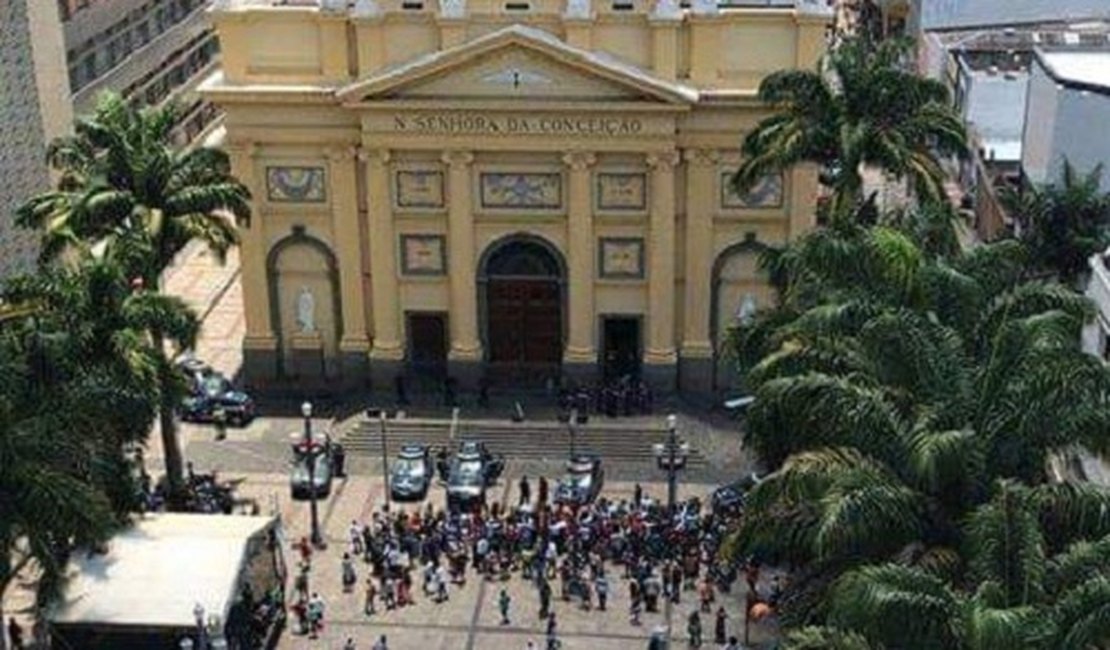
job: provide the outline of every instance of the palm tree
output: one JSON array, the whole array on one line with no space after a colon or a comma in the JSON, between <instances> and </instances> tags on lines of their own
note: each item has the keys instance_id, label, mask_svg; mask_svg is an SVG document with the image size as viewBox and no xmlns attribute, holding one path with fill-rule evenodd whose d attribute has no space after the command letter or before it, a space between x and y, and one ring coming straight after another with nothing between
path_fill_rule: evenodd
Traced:
<instances>
[{"instance_id":1,"label":"palm tree","mask_svg":"<svg viewBox=\"0 0 1110 650\"><path fill-rule=\"evenodd\" d=\"M949 648L961 650L1082 650L1104 646L1110 635L1110 581L1105 576L1110 562L1110 515L1106 510L1110 497L1085 486L1040 486L1028 489L1007 481L997 484L994 497L971 512L963 529L968 541L969 580L951 581L927 568L896 563L865 566L846 572L832 587L827 626L803 628L791 634L785 647L793 650L826 647L879 650L885 648L918 649ZM1072 530L1062 536L1046 522L1075 513L1058 510L1068 504L1096 508L1096 515L1082 531Z\"/></svg>"},{"instance_id":2,"label":"palm tree","mask_svg":"<svg viewBox=\"0 0 1110 650\"><path fill-rule=\"evenodd\" d=\"M828 612L827 586L852 567L896 561L954 579L959 575L966 535L961 526L974 509L990 499L995 481L1008 479L1035 486L1046 482L1049 457L1078 443L1100 451L1110 450L1110 371L1099 361L1079 351L1079 329L1093 313L1086 299L1056 285L1023 282L1021 247L1007 241L947 257L926 255L911 237L887 226L867 229L845 222L798 239L774 259L782 278L782 305L749 329L774 323L759 335L740 333L734 340L753 349L741 350L740 357L761 360L745 369L757 399L749 411L744 441L775 472L748 496L748 515L734 540L735 552L757 554L767 561L805 568L787 615L797 623L823 619ZM1075 504L1061 496L1064 511L1084 501L1075 495Z\"/></svg>"},{"instance_id":3,"label":"palm tree","mask_svg":"<svg viewBox=\"0 0 1110 650\"><path fill-rule=\"evenodd\" d=\"M20 571L31 562L40 572L37 596L42 603L56 594L68 554L73 548L99 543L124 522L135 504L134 466L125 453L129 445L145 438L160 399L156 380L161 356L145 333L154 319L176 338L194 336L197 324L181 301L130 288L121 268L108 259L83 256L70 268L48 268L41 274L15 279L4 294L5 304L16 306L0 326L0 492L3 496L4 516L0 518L0 599Z\"/></svg>"},{"instance_id":4,"label":"palm tree","mask_svg":"<svg viewBox=\"0 0 1110 650\"><path fill-rule=\"evenodd\" d=\"M919 77L902 66L910 44L898 38L873 45L866 39L847 39L826 56L815 71L792 70L776 72L762 80L758 96L775 111L744 137L742 145L743 161L733 180L734 188L743 195L767 176L806 162L821 167L821 181L833 192L833 217L848 216L851 208L862 201L863 168L874 168L900 179L908 179L917 196L925 202L938 202L945 196L940 158L965 154L967 139L963 123L949 104L947 90L941 83Z\"/></svg>"},{"instance_id":5,"label":"palm tree","mask_svg":"<svg viewBox=\"0 0 1110 650\"><path fill-rule=\"evenodd\" d=\"M249 218L249 191L230 174L229 160L224 152L204 147L180 151L173 146L172 131L178 116L175 107L137 109L113 93L102 96L92 116L77 120L74 135L56 140L47 153L52 166L60 172L57 190L34 197L19 209L17 219L22 226L43 229L43 259L50 262L75 245L88 245L99 251L110 250L129 276L140 280L145 288L158 292L162 274L189 242L200 239L221 259L238 238L230 215L242 220ZM164 358L158 367L161 390L160 424L170 495L181 495L183 463L174 414L178 395L172 389L175 378L169 363ZM149 332L157 350L163 351L167 333L158 321L151 321Z\"/></svg>"},{"instance_id":6,"label":"palm tree","mask_svg":"<svg viewBox=\"0 0 1110 650\"><path fill-rule=\"evenodd\" d=\"M1088 271L1088 260L1091 255L1103 252L1110 243L1110 192L1101 191L1102 165L1095 166L1086 176L1081 174L1066 160L1058 183L1007 191L1002 197L1018 224L1017 236L1030 250L1031 259L1040 271L1052 274L1071 286L1076 286Z\"/></svg>"}]
</instances>

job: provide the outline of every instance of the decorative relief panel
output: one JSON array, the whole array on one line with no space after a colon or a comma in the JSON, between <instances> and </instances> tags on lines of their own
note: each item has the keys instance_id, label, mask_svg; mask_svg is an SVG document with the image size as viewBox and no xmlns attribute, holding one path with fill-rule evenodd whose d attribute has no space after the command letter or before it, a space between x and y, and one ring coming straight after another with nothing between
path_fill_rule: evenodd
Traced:
<instances>
[{"instance_id":1,"label":"decorative relief panel","mask_svg":"<svg viewBox=\"0 0 1110 650\"><path fill-rule=\"evenodd\" d=\"M446 273L446 248L445 237L441 235L401 235L401 252L403 273L407 275L442 275Z\"/></svg>"},{"instance_id":2,"label":"decorative relief panel","mask_svg":"<svg viewBox=\"0 0 1110 650\"><path fill-rule=\"evenodd\" d=\"M442 171L436 170L400 170L395 173L395 192L397 207L405 209L441 209L445 206L444 191L444 175Z\"/></svg>"},{"instance_id":3,"label":"decorative relief panel","mask_svg":"<svg viewBox=\"0 0 1110 650\"><path fill-rule=\"evenodd\" d=\"M776 174L765 177L743 196L738 195L733 189L731 181L733 171L723 171L720 176L721 198L721 207L727 209L765 209L782 207L784 198L784 184L782 175Z\"/></svg>"},{"instance_id":4,"label":"decorative relief panel","mask_svg":"<svg viewBox=\"0 0 1110 650\"><path fill-rule=\"evenodd\" d=\"M601 277L607 279L642 279L644 275L644 243L642 238L628 238L615 237L600 239L599 254L599 267Z\"/></svg>"},{"instance_id":5,"label":"decorative relief panel","mask_svg":"<svg viewBox=\"0 0 1110 650\"><path fill-rule=\"evenodd\" d=\"M267 193L268 201L298 203L304 202L317 203L326 201L325 176L324 167L292 166L268 166L266 170Z\"/></svg>"},{"instance_id":6,"label":"decorative relief panel","mask_svg":"<svg viewBox=\"0 0 1110 650\"><path fill-rule=\"evenodd\" d=\"M482 208L504 209L523 208L551 210L562 207L562 176L558 173L515 173L487 172L480 174L480 199Z\"/></svg>"},{"instance_id":7,"label":"decorative relief panel","mask_svg":"<svg viewBox=\"0 0 1110 650\"><path fill-rule=\"evenodd\" d=\"M639 172L601 172L596 175L597 209L601 211L642 211L646 209L647 191L647 181L646 174Z\"/></svg>"}]
</instances>

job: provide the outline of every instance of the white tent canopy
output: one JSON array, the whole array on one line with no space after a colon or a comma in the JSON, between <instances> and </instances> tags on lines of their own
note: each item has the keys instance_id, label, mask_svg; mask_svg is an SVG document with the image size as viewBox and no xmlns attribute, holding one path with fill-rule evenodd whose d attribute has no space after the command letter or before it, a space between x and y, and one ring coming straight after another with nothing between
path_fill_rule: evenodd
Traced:
<instances>
[{"instance_id":1,"label":"white tent canopy","mask_svg":"<svg viewBox=\"0 0 1110 650\"><path fill-rule=\"evenodd\" d=\"M274 517L162 513L147 516L113 538L106 554L83 554L74 558L64 596L51 616L52 622L61 624L189 628L195 625L194 609L199 602L207 616L218 615L225 621L228 611L236 596L236 584L246 558L250 539L273 523Z\"/></svg>"}]
</instances>

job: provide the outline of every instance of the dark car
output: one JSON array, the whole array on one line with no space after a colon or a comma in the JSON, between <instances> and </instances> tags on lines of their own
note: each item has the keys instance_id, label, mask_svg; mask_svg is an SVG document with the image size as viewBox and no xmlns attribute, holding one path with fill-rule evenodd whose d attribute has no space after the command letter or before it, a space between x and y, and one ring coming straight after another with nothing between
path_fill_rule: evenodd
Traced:
<instances>
[{"instance_id":1,"label":"dark car","mask_svg":"<svg viewBox=\"0 0 1110 650\"><path fill-rule=\"evenodd\" d=\"M317 497L325 497L329 495L333 476L338 475L337 461L340 450L339 445L332 443L329 436L313 439L311 447L302 440L298 440L292 444L292 456L290 476L291 495L295 499L308 498L314 490ZM312 469L310 482L309 460L315 455L315 465ZM290 436L295 438L297 434Z\"/></svg>"},{"instance_id":2,"label":"dark car","mask_svg":"<svg viewBox=\"0 0 1110 650\"><path fill-rule=\"evenodd\" d=\"M189 393L181 402L179 410L182 420L194 422L213 422L221 415L225 422L234 426L244 426L255 417L255 405L253 399L245 392L235 389L225 377L194 357L178 363L178 368L184 374Z\"/></svg>"},{"instance_id":3,"label":"dark car","mask_svg":"<svg viewBox=\"0 0 1110 650\"><path fill-rule=\"evenodd\" d=\"M747 493L762 481L762 477L752 473L738 480L717 489L710 495L710 504L713 512L721 514L738 514L743 508Z\"/></svg>"},{"instance_id":4,"label":"dark car","mask_svg":"<svg viewBox=\"0 0 1110 650\"><path fill-rule=\"evenodd\" d=\"M447 473L447 505L449 510L456 512L460 511L467 512L476 510L480 505L485 503L485 492L490 485L494 484L504 469L504 458L490 454L483 444L478 442L464 442L451 462Z\"/></svg>"},{"instance_id":5,"label":"dark car","mask_svg":"<svg viewBox=\"0 0 1110 650\"><path fill-rule=\"evenodd\" d=\"M430 448L425 445L414 444L403 446L390 469L390 486L391 498L398 501L417 500L423 500L427 495L433 476L433 466Z\"/></svg>"},{"instance_id":6,"label":"dark car","mask_svg":"<svg viewBox=\"0 0 1110 650\"><path fill-rule=\"evenodd\" d=\"M572 505L586 505L593 502L599 496L604 480L604 473L600 457L593 455L578 455L567 462L565 473L556 486L554 497L554 502Z\"/></svg>"}]
</instances>

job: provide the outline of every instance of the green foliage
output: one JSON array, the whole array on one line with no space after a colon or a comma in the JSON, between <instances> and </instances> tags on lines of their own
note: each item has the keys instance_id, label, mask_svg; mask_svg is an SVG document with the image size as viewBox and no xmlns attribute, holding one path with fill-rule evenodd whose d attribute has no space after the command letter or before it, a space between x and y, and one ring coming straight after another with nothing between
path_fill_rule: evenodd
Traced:
<instances>
[{"instance_id":1,"label":"green foliage","mask_svg":"<svg viewBox=\"0 0 1110 650\"><path fill-rule=\"evenodd\" d=\"M42 261L47 264L61 260L63 253L87 250L110 259L120 266L125 277L140 280L144 286L157 291L163 272L190 241L201 240L221 259L238 240L232 217L245 221L250 215L248 189L231 176L229 159L224 152L201 147L187 150L176 148L171 134L178 117L175 106L137 108L113 93L102 95L92 115L76 120L74 135L56 139L49 148L48 159L60 177L56 189L28 200L17 212L18 224L42 231ZM154 382L161 384L161 432L171 500L181 495L183 467L174 417L179 394L174 390L175 376L164 353L166 341L177 343L179 349L193 345L197 325L177 310L163 310L155 297L144 295L121 307L129 312L121 316L146 325L141 337L150 339L159 355Z\"/></svg>"},{"instance_id":2,"label":"green foliage","mask_svg":"<svg viewBox=\"0 0 1110 650\"><path fill-rule=\"evenodd\" d=\"M783 275L781 306L758 317L760 336L733 338L748 343L746 378L756 399L749 409L743 440L773 472L749 494L746 518L730 542L727 551L801 569L785 598L784 620L795 625L825 624L790 635L787 647L810 647L826 638L830 647L917 648L1033 648L1088 647L1105 632L1110 596L1099 573L1081 571L1083 561L1101 568L1110 534L1110 492L1089 484L1053 483L1046 470L1050 456L1081 444L1096 450L1110 449L1110 369L1078 348L1079 329L1094 315L1089 301L1063 286L1023 280L1021 244L1003 241L966 252L926 251L920 242L930 237L898 225L869 228L840 223L799 238L775 256Z\"/></svg>"},{"instance_id":3,"label":"green foliage","mask_svg":"<svg viewBox=\"0 0 1110 650\"><path fill-rule=\"evenodd\" d=\"M1110 243L1110 192L1103 192L1100 188L1102 165L1097 166L1086 175L1082 175L1069 163L1065 161L1059 182L1008 191L1003 198L1018 225L1018 237L1028 247L1033 261L1041 271L1054 275L1071 286L1087 273L1089 256L1104 251Z\"/></svg>"},{"instance_id":4,"label":"green foliage","mask_svg":"<svg viewBox=\"0 0 1110 650\"><path fill-rule=\"evenodd\" d=\"M0 504L4 513L0 520L0 595L21 566L31 560L41 571L38 598L44 602L55 595L70 550L99 542L124 522L135 506L134 466L124 450L146 438L161 395L156 379L163 354L144 333L151 320L175 321L183 332L196 334L196 321L178 301L131 289L120 266L107 259L79 257L71 268L48 268L38 275L16 279L4 294L5 301L29 307L20 315L0 322Z\"/></svg>"},{"instance_id":5,"label":"green foliage","mask_svg":"<svg viewBox=\"0 0 1110 650\"><path fill-rule=\"evenodd\" d=\"M776 111L746 135L741 146L745 158L732 181L739 192L748 191L766 175L780 172L802 163L815 163L822 168L821 179L834 192L834 217L844 217L865 199L862 195L862 169L867 166L909 181L918 197L926 202L939 203L945 195L939 158L965 154L967 137L962 121L949 104L947 90L941 83L919 77L903 65L911 44L903 40L889 40L876 45L866 39L845 41L828 54L816 71L786 70L767 76L760 85L759 97Z\"/></svg>"}]
</instances>

